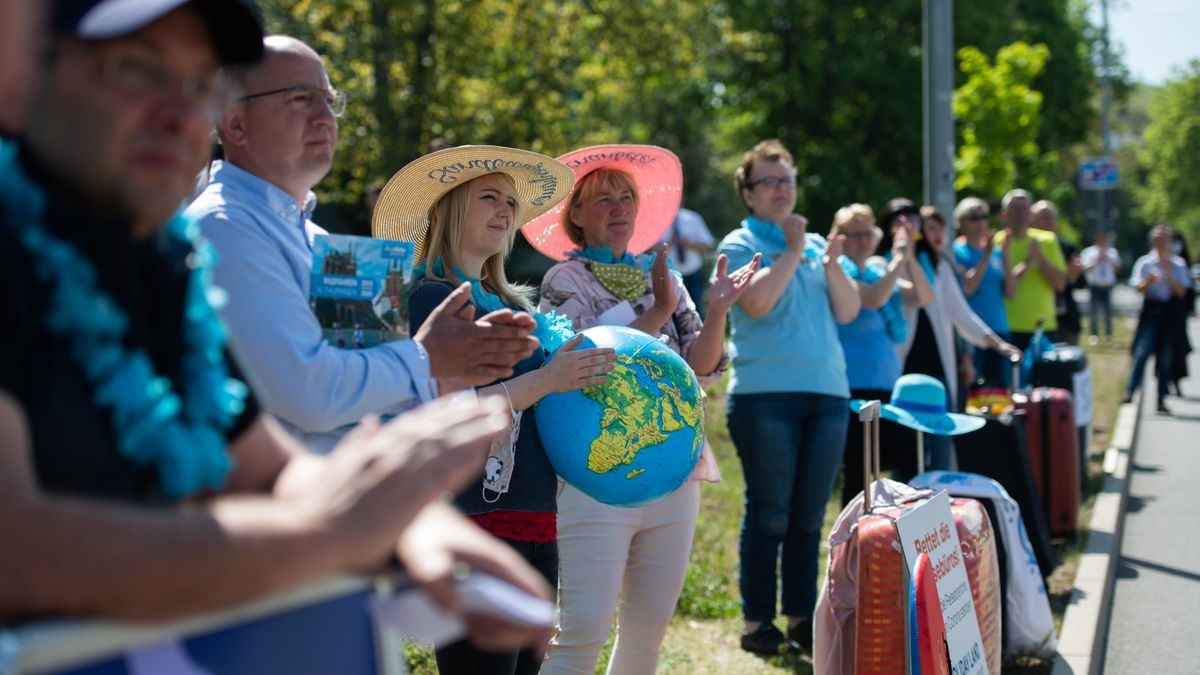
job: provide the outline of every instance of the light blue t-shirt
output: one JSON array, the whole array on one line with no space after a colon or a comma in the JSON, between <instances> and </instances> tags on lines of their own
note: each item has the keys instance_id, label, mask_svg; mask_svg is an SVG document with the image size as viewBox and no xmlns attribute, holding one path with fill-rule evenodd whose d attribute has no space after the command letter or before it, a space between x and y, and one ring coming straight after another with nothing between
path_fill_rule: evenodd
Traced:
<instances>
[{"instance_id":1,"label":"light blue t-shirt","mask_svg":"<svg viewBox=\"0 0 1200 675\"><path fill-rule=\"evenodd\" d=\"M734 394L791 392L814 393L843 397L849 396L846 364L827 290L822 259L828 245L823 237L809 233L806 238L804 257L775 306L761 318L749 317L737 303L730 309L732 370L728 392ZM749 216L738 229L726 235L717 250L728 257L729 269L736 269L750 262L755 253L762 252L762 267L769 267L785 249L781 231L775 241L769 241L752 233L747 226L753 216ZM756 227L779 228L764 221L757 221Z\"/></svg>"},{"instance_id":2,"label":"light blue t-shirt","mask_svg":"<svg viewBox=\"0 0 1200 675\"><path fill-rule=\"evenodd\" d=\"M873 389L890 391L901 374L902 368L895 343L889 336L883 313L880 309L862 307L855 320L848 324L837 324L838 337L844 354L852 354L854 358L846 359L846 372L850 390ZM843 266L856 264L843 256Z\"/></svg>"},{"instance_id":3,"label":"light blue t-shirt","mask_svg":"<svg viewBox=\"0 0 1200 675\"><path fill-rule=\"evenodd\" d=\"M1004 303L1004 287L1003 256L1001 251L994 248L992 252L992 258L974 295L967 296L968 305L974 313L982 319L987 326L999 335L1008 335L1010 331ZM972 246L963 241L956 241L953 246L955 261L961 269L970 269L975 267L982 257L983 251Z\"/></svg>"}]
</instances>

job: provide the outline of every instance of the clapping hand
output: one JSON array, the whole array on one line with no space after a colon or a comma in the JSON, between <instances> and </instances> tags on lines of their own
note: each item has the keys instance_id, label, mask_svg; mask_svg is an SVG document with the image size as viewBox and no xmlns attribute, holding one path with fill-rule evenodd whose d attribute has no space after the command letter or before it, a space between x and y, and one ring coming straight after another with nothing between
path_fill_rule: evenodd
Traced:
<instances>
[{"instance_id":1,"label":"clapping hand","mask_svg":"<svg viewBox=\"0 0 1200 675\"><path fill-rule=\"evenodd\" d=\"M828 245L824 259L825 264L836 264L838 259L843 255L844 247L846 238L844 234L839 234L828 239Z\"/></svg>"},{"instance_id":2,"label":"clapping hand","mask_svg":"<svg viewBox=\"0 0 1200 675\"><path fill-rule=\"evenodd\" d=\"M664 312L668 317L674 313L677 305L677 290L668 265L668 244L664 243L655 247L656 256L651 268L651 286L654 297L654 306Z\"/></svg>"},{"instance_id":3,"label":"clapping hand","mask_svg":"<svg viewBox=\"0 0 1200 675\"><path fill-rule=\"evenodd\" d=\"M709 312L724 313L737 302L748 287L761 262L761 254L756 254L750 262L730 274L727 270L728 264L728 258L723 254L718 257L716 264L714 279L709 292Z\"/></svg>"},{"instance_id":4,"label":"clapping hand","mask_svg":"<svg viewBox=\"0 0 1200 675\"><path fill-rule=\"evenodd\" d=\"M444 504L433 504L425 509L406 529L396 545L396 553L410 578L442 608L461 617L465 622L470 640L484 650L501 651L530 647L540 656L545 652L552 628L526 626L488 615L467 612L462 607L455 587L465 571L478 570L504 581L533 596L553 603L553 591L543 578L508 545L493 537Z\"/></svg>"},{"instance_id":5,"label":"clapping hand","mask_svg":"<svg viewBox=\"0 0 1200 675\"><path fill-rule=\"evenodd\" d=\"M793 213L783 219L779 225L784 233L787 250L795 252L804 250L806 235L806 230L808 222L806 218L798 214Z\"/></svg>"},{"instance_id":6,"label":"clapping hand","mask_svg":"<svg viewBox=\"0 0 1200 675\"><path fill-rule=\"evenodd\" d=\"M441 303L429 316L412 337L428 354L431 376L458 386L477 386L510 376L516 363L529 356L540 344L531 334L536 326L535 320L527 314L504 309L492 312L477 321L473 304L469 304L471 286L463 284Z\"/></svg>"},{"instance_id":7,"label":"clapping hand","mask_svg":"<svg viewBox=\"0 0 1200 675\"><path fill-rule=\"evenodd\" d=\"M894 230L892 245L892 256L893 260L902 261L911 254L914 240L910 237L907 228L898 228Z\"/></svg>"},{"instance_id":8,"label":"clapping hand","mask_svg":"<svg viewBox=\"0 0 1200 675\"><path fill-rule=\"evenodd\" d=\"M983 233L982 237L984 241L984 258L989 257L994 249L995 245L995 238L997 234L995 229L988 227ZM1008 239L1006 238L1003 246L1006 250L1008 243Z\"/></svg>"}]
</instances>

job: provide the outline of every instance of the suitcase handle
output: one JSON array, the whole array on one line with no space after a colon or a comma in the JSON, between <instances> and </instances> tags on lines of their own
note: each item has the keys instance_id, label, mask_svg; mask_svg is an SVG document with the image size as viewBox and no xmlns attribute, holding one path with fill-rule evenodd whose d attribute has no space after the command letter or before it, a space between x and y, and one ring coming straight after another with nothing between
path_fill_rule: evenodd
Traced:
<instances>
[{"instance_id":1,"label":"suitcase handle","mask_svg":"<svg viewBox=\"0 0 1200 675\"><path fill-rule=\"evenodd\" d=\"M925 473L924 431L916 428L917 448L917 457L918 475Z\"/></svg>"},{"instance_id":2,"label":"suitcase handle","mask_svg":"<svg viewBox=\"0 0 1200 675\"><path fill-rule=\"evenodd\" d=\"M879 400L871 400L864 403L860 408L858 414L859 419L863 426L864 508L864 513L870 513L872 508L871 501L871 487L880 470L879 445L879 429L881 404Z\"/></svg>"}]
</instances>

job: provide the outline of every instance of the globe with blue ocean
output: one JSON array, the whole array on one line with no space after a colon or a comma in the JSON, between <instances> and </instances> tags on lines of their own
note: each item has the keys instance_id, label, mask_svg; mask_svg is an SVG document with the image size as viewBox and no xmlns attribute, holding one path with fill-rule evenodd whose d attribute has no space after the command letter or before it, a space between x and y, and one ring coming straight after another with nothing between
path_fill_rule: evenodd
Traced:
<instances>
[{"instance_id":1,"label":"globe with blue ocean","mask_svg":"<svg viewBox=\"0 0 1200 675\"><path fill-rule=\"evenodd\" d=\"M583 331L584 339L579 348L608 347L615 349L617 360L605 383L545 397L538 405L535 413L540 436L554 469L567 482L602 503L623 506L637 506L652 502L674 491L687 479L699 458L703 443L704 400L702 388L689 365L663 342L635 329L613 326L597 326Z\"/></svg>"}]
</instances>

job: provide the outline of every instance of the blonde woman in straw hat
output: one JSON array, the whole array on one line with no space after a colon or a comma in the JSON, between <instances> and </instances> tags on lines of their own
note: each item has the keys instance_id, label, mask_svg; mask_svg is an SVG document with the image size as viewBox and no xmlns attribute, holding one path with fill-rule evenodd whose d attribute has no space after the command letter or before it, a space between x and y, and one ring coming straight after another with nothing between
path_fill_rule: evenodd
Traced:
<instances>
[{"instance_id":1,"label":"blonde woman in straw hat","mask_svg":"<svg viewBox=\"0 0 1200 675\"><path fill-rule=\"evenodd\" d=\"M573 169L577 185L569 201L525 225L521 231L536 249L560 262L543 279L540 308L565 314L579 331L595 325L627 325L654 335L666 334L669 346L681 354L704 382L719 378L728 360L723 348L726 311L740 296L757 267L757 260L730 274L723 256L717 263L706 321L702 321L679 276L668 271L664 245L652 256L639 255L661 240L679 208L683 176L678 158L668 150L651 146L611 145L581 149L558 158ZM708 444L695 475L675 492L654 503L635 508L609 506L566 484L559 494L560 622L542 673L591 673L610 631L619 594L622 598L617 638L607 672L630 674L655 672L660 646L683 584L699 503L698 479L719 480Z\"/></svg>"},{"instance_id":2,"label":"blonde woman in straw hat","mask_svg":"<svg viewBox=\"0 0 1200 675\"><path fill-rule=\"evenodd\" d=\"M574 179L569 169L555 160L532 152L491 146L461 146L426 155L400 170L384 187L372 218L375 236L415 241L419 277L409 292L409 320L414 329L463 282L472 284L472 303L479 314L501 309L532 310L526 289L508 282L503 266L519 225L559 203L569 192ZM545 351L539 350L516 366L513 375L479 391L508 397L512 415L511 432L494 444L483 469L483 480L458 496L455 504L485 530L510 544L555 586L558 572L555 519L557 480L540 440L534 416L521 414L545 395L603 382L616 357L611 349L576 349L583 336L573 337L568 322L535 314L539 327L534 333L548 351L562 345L557 356L543 367ZM437 650L437 662L441 673L537 673L545 648L489 654L464 640ZM442 390L457 388L454 383L442 382Z\"/></svg>"}]
</instances>

